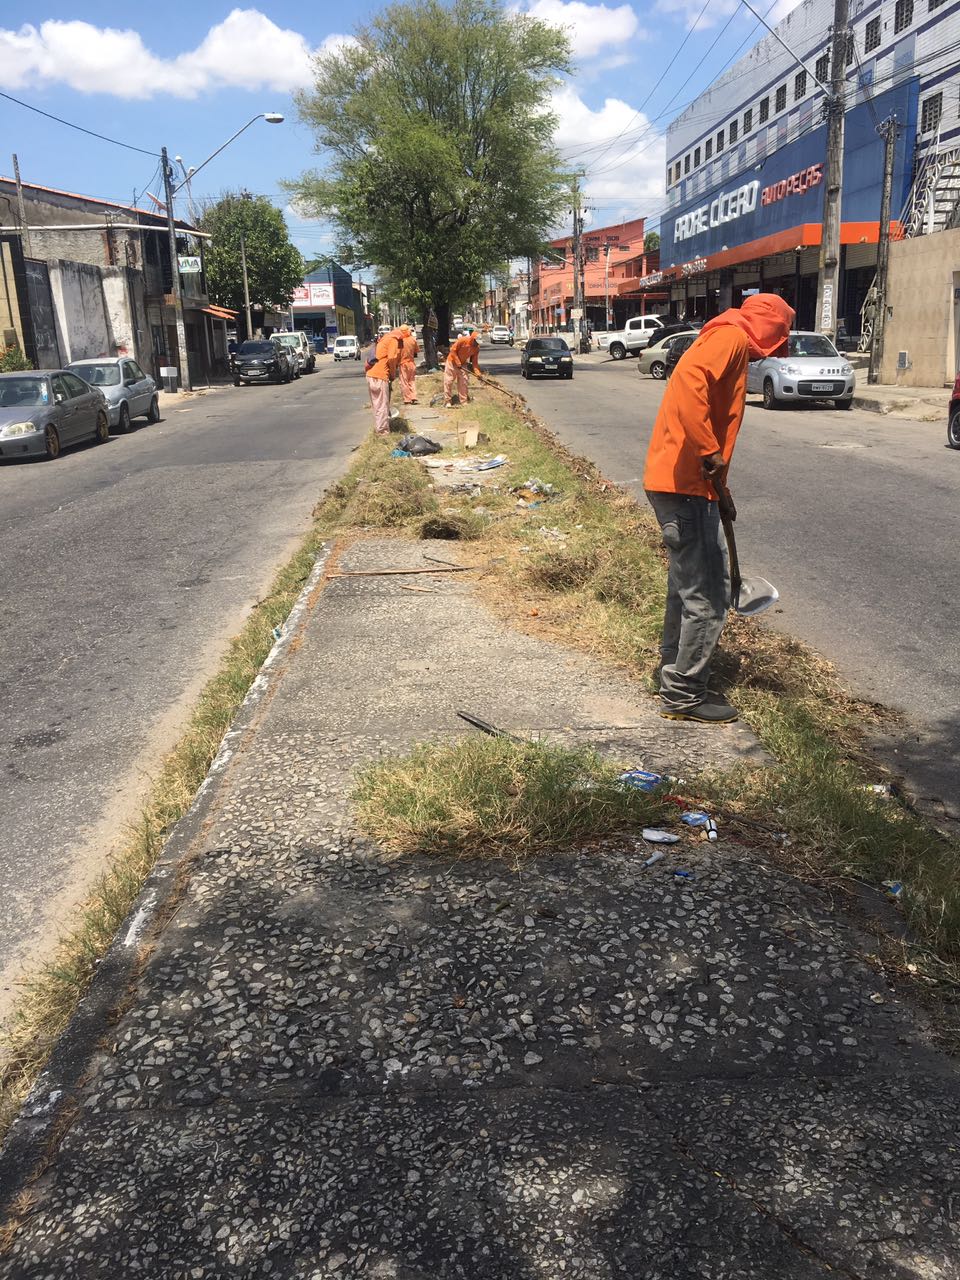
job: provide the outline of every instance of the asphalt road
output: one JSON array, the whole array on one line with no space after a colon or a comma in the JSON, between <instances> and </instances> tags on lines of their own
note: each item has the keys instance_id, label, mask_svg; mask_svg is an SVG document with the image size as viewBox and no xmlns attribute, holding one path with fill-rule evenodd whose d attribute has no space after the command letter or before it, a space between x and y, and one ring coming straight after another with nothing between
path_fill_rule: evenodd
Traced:
<instances>
[{"instance_id":1,"label":"asphalt road","mask_svg":"<svg viewBox=\"0 0 960 1280\"><path fill-rule=\"evenodd\" d=\"M960 455L945 448L945 423L922 423L860 411L808 406L771 413L750 399L731 471L731 485L738 507L737 538L742 564L777 584L783 610L767 620L808 642L837 665L850 689L906 713L911 729L880 745L883 755L904 775L914 793L960 819L960 714L956 676L960 661L960 594L957 589L957 551L960 541ZM609 478L641 496L646 445L665 384L638 377L636 361L615 362L593 355L577 362L574 381L520 380L518 351L486 347L481 364L526 396L533 410L572 448L595 461Z\"/></svg>"},{"instance_id":2,"label":"asphalt road","mask_svg":"<svg viewBox=\"0 0 960 1280\"><path fill-rule=\"evenodd\" d=\"M153 427L139 423L131 435L65 452L57 462L0 463L0 1019L21 966L42 956L125 826L134 817L150 771L175 740L191 703L249 610L295 545L323 488L345 469L350 451L370 424L360 364L325 362L317 373L284 387L228 387L186 402Z\"/></svg>"}]
</instances>

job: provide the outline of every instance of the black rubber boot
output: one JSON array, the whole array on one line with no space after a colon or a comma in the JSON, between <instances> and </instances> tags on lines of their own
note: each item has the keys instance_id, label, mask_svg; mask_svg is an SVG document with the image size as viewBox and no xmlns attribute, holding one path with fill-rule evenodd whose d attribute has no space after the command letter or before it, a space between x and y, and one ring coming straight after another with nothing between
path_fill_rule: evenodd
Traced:
<instances>
[{"instance_id":1,"label":"black rubber boot","mask_svg":"<svg viewBox=\"0 0 960 1280\"><path fill-rule=\"evenodd\" d=\"M662 705L660 715L668 719L709 724L727 724L738 720L738 711L723 700L718 699L703 702L691 707L675 708L666 703Z\"/></svg>"}]
</instances>

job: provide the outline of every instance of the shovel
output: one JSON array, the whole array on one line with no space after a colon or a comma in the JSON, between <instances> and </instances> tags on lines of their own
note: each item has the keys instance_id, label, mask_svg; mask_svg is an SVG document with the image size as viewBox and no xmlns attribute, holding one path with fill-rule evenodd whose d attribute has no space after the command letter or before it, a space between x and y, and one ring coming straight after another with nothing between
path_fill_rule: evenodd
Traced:
<instances>
[{"instance_id":1,"label":"shovel","mask_svg":"<svg viewBox=\"0 0 960 1280\"><path fill-rule=\"evenodd\" d=\"M732 519L721 514L721 520L727 544L730 564L731 590L731 607L741 616L754 617L764 612L779 600L779 592L770 582L758 576L743 578L741 574ZM722 479L715 477L712 482L719 499L725 498L730 499L730 494Z\"/></svg>"}]
</instances>

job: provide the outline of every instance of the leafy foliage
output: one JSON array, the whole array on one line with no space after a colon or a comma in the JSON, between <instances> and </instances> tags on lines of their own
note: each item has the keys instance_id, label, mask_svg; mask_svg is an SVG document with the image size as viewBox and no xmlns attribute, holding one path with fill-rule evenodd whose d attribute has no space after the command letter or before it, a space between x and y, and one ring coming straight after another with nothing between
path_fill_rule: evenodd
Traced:
<instances>
[{"instance_id":1,"label":"leafy foliage","mask_svg":"<svg viewBox=\"0 0 960 1280\"><path fill-rule=\"evenodd\" d=\"M290 240L282 213L264 197L251 197L244 193L228 193L206 209L200 221L201 229L210 233L212 238L205 252L205 267L209 294L216 303L243 313L244 301L241 250L241 234L245 243L250 298L252 304L286 306L305 275L302 256Z\"/></svg>"},{"instance_id":2,"label":"leafy foliage","mask_svg":"<svg viewBox=\"0 0 960 1280\"><path fill-rule=\"evenodd\" d=\"M310 172L288 185L303 210L332 220L339 232L339 252L344 261L382 268L396 296L422 311L432 304L440 314L480 293L483 274L513 257L535 254L569 198L552 139L556 121L546 105L558 73L569 69L569 47L564 33L540 21L507 11L499 0L418 0L390 6L357 33L355 43L317 59L315 88L298 96L300 116L315 132L317 150L331 162L325 173Z\"/></svg>"},{"instance_id":3,"label":"leafy foliage","mask_svg":"<svg viewBox=\"0 0 960 1280\"><path fill-rule=\"evenodd\" d=\"M659 251L660 247L660 236L658 232L654 231L650 231L645 235L644 242L644 251L647 253L653 253Z\"/></svg>"},{"instance_id":4,"label":"leafy foliage","mask_svg":"<svg viewBox=\"0 0 960 1280\"><path fill-rule=\"evenodd\" d=\"M0 349L0 372L16 372L33 370L34 366L17 345L13 345Z\"/></svg>"}]
</instances>

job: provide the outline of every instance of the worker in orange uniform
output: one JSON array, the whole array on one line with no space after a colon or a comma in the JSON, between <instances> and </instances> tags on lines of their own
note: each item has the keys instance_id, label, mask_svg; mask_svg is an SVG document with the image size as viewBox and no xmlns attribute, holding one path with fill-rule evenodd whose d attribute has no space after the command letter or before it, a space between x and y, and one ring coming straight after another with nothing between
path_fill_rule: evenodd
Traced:
<instances>
[{"instance_id":1,"label":"worker in orange uniform","mask_svg":"<svg viewBox=\"0 0 960 1280\"><path fill-rule=\"evenodd\" d=\"M779 295L757 293L708 322L676 366L665 391L653 429L645 466L644 487L659 522L670 562L659 674L661 714L670 719L719 724L737 720L737 709L707 690L711 664L730 605L730 577L720 515L737 516L725 480L744 412L748 362L785 351L795 312Z\"/></svg>"},{"instance_id":2,"label":"worker in orange uniform","mask_svg":"<svg viewBox=\"0 0 960 1280\"><path fill-rule=\"evenodd\" d=\"M453 407L451 399L455 381L457 386L459 402L461 405L469 402L467 370L471 366L474 375L479 377L481 371L479 367L479 344L475 329L467 326L461 335L451 345L444 367L443 391L445 408Z\"/></svg>"},{"instance_id":3,"label":"worker in orange uniform","mask_svg":"<svg viewBox=\"0 0 960 1280\"><path fill-rule=\"evenodd\" d=\"M397 374L401 356L401 336L399 330L394 329L377 340L373 357L367 361L366 374L367 384L374 416L376 435L388 435L390 427L390 386Z\"/></svg>"},{"instance_id":4,"label":"worker in orange uniform","mask_svg":"<svg viewBox=\"0 0 960 1280\"><path fill-rule=\"evenodd\" d=\"M399 374L404 404L411 405L417 404L416 381L416 360L421 350L410 324L400 325L401 339L401 353L399 369Z\"/></svg>"}]
</instances>

